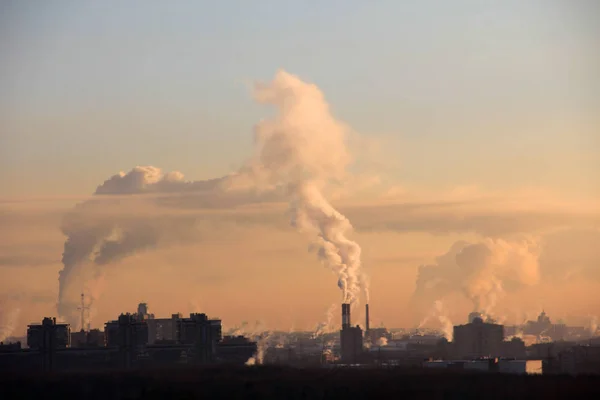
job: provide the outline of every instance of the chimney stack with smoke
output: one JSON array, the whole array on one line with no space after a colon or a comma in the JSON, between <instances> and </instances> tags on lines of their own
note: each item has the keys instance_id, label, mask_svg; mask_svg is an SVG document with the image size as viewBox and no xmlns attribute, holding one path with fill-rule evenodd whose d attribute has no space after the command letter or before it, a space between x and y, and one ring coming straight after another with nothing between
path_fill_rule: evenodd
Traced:
<instances>
[{"instance_id":1,"label":"chimney stack with smoke","mask_svg":"<svg viewBox=\"0 0 600 400\"><path fill-rule=\"evenodd\" d=\"M343 303L342 306L342 329L345 329L351 327L350 310L350 304L348 303Z\"/></svg>"},{"instance_id":2,"label":"chimney stack with smoke","mask_svg":"<svg viewBox=\"0 0 600 400\"><path fill-rule=\"evenodd\" d=\"M365 308L366 310L366 315L365 328L365 332L368 332L369 330L369 319L370 321L369 314L369 304L366 304Z\"/></svg>"}]
</instances>

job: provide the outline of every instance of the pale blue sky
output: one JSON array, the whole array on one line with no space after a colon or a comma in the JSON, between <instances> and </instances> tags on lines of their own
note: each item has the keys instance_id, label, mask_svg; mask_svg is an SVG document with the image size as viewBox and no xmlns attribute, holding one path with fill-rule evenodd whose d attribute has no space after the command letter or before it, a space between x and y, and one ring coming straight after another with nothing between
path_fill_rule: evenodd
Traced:
<instances>
[{"instance_id":1,"label":"pale blue sky","mask_svg":"<svg viewBox=\"0 0 600 400\"><path fill-rule=\"evenodd\" d=\"M401 184L438 186L475 185L492 188L544 186L587 194L600 192L600 112L600 3L593 0L413 1L388 0L254 1L5 1L0 1L0 186L4 195L54 195L88 193L111 174L138 165L153 165L169 170L179 170L192 179L221 175L237 167L250 152L252 125L266 112L251 102L247 85L252 79L269 79L279 67L317 84L324 92L336 115L365 136L387 138L386 155L392 162L385 172Z\"/></svg>"}]
</instances>

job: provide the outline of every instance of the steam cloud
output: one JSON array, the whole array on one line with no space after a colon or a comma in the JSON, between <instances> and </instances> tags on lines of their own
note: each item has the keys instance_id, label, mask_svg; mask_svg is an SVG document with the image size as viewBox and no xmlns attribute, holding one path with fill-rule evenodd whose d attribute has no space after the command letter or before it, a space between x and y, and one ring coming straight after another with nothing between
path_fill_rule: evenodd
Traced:
<instances>
[{"instance_id":1,"label":"steam cloud","mask_svg":"<svg viewBox=\"0 0 600 400\"><path fill-rule=\"evenodd\" d=\"M264 358L267 350L269 346L269 340L272 334L271 332L267 332L257 337L256 341L257 345L257 350L255 354L246 361L245 365L249 366L258 365L262 365L264 362Z\"/></svg>"},{"instance_id":2,"label":"steam cloud","mask_svg":"<svg viewBox=\"0 0 600 400\"><path fill-rule=\"evenodd\" d=\"M449 341L453 341L453 325L444 308L443 302L440 300L436 300L433 307L431 311L418 326L418 329L422 328L428 321L434 318L437 319L441 327L442 332L445 338Z\"/></svg>"},{"instance_id":3,"label":"steam cloud","mask_svg":"<svg viewBox=\"0 0 600 400\"><path fill-rule=\"evenodd\" d=\"M347 134L345 127L331 116L328 105L319 89L284 71L279 71L272 82L256 84L254 94L259 103L275 106L278 112L274 117L260 122L255 127L256 153L248 163L235 174L204 181L186 181L180 172L164 172L152 166L136 167L129 172L114 175L97 188L92 199L77 205L63 220L62 230L66 237L59 280L58 313L72 323L76 321L77 307L76 295L85 289L92 301L98 297L103 274L103 266L114 263L135 253L159 247L199 240L202 233L198 228L198 219L188 215L163 217L150 214L145 218L136 213L112 213L107 211L132 206L126 199L138 199L142 196L161 206L226 207L285 198L289 200L292 226L311 235L313 239L310 248L316 252L320 260L337 275L344 302L355 303L365 282L361 270L361 247L348 237L352 227L348 219L333 207L322 193L327 186L341 182L350 159L345 143Z\"/></svg>"},{"instance_id":4,"label":"steam cloud","mask_svg":"<svg viewBox=\"0 0 600 400\"><path fill-rule=\"evenodd\" d=\"M510 242L504 240L488 238L473 244L461 241L454 244L447 253L437 258L435 265L424 265L419 268L415 291L413 295L413 300L438 300L454 292L462 293L473 303L473 310L489 316L495 306L497 301L506 291L515 290L524 285L533 285L539 281L539 249L535 242L526 240Z\"/></svg>"},{"instance_id":5,"label":"steam cloud","mask_svg":"<svg viewBox=\"0 0 600 400\"><path fill-rule=\"evenodd\" d=\"M6 340L14 331L17 325L20 313L20 308L14 308L10 310L0 309L0 342Z\"/></svg>"},{"instance_id":6,"label":"steam cloud","mask_svg":"<svg viewBox=\"0 0 600 400\"><path fill-rule=\"evenodd\" d=\"M590 327L590 334L592 337L595 336L598 329L598 317L596 316L592 316L590 320L589 329Z\"/></svg>"},{"instance_id":7,"label":"steam cloud","mask_svg":"<svg viewBox=\"0 0 600 400\"><path fill-rule=\"evenodd\" d=\"M326 334L333 332L335 328L333 324L333 320L334 314L337 308L337 304L334 303L327 309L325 321L319 323L316 328L312 336L313 338L317 338Z\"/></svg>"}]
</instances>

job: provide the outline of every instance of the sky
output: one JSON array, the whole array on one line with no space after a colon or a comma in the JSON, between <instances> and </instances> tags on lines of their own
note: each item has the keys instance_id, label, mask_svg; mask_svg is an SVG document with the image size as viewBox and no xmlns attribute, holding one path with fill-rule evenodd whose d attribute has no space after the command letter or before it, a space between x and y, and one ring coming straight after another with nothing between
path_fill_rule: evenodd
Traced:
<instances>
[{"instance_id":1,"label":"sky","mask_svg":"<svg viewBox=\"0 0 600 400\"><path fill-rule=\"evenodd\" d=\"M528 312L553 303L557 314L592 312L582 303L569 310L547 293L577 291L577 283L555 287L556 270L594 272L600 265L596 247L600 198L600 102L599 3L592 1L419 1L193 1L163 2L159 1L93 2L52 0L41 4L6 0L0 6L0 174L2 231L0 292L33 319L53 312L57 289L53 283L61 267L64 215L112 175L140 166L154 166L166 171L181 171L190 181L217 178L240 169L254 153L254 124L273 113L252 98L252 82L270 80L281 69L319 87L334 117L349 127L353 141L350 189L355 202L343 201L349 194L332 195L352 220L372 277L373 299L382 303L381 318L397 325L413 323L406 312L420 264L433 263L457 241L512 240L517 233L570 244L548 258L548 250L539 257L554 272L542 276L538 295L507 296L507 307L530 296ZM158 246L111 265L97 307L102 318L120 311L121 299L135 305L145 292L160 293L189 287L173 305L183 309L196 302L232 320L269 318L275 326L287 326L290 309L298 309L298 324L311 325L339 298L334 281L306 250L307 244L288 224L283 209L276 230L270 225L221 227L222 235L179 249ZM280 245L276 248L250 245L257 229ZM207 293L191 301L189 276ZM148 281L141 292L127 293L130 281ZM579 234L586 246L575 257L571 253ZM209 296L232 298L224 307L207 300ZM288 306L264 306L284 296ZM243 267L230 252L246 253ZM436 208L416 212L405 203ZM244 297L244 313L234 306Z\"/></svg>"}]
</instances>

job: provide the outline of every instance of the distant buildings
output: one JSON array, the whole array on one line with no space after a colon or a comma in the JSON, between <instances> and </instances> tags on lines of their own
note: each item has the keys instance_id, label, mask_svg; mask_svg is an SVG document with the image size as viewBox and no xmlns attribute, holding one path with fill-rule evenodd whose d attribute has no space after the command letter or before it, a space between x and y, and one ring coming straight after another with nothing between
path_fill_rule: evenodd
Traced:
<instances>
[{"instance_id":1,"label":"distant buildings","mask_svg":"<svg viewBox=\"0 0 600 400\"><path fill-rule=\"evenodd\" d=\"M498 324L490 323L486 323L479 317L474 317L470 323L463 325L455 326L453 335L454 341L454 353L456 358L472 359L484 357L495 357L500 356L502 349L502 345L504 338L503 326Z\"/></svg>"},{"instance_id":2,"label":"distant buildings","mask_svg":"<svg viewBox=\"0 0 600 400\"><path fill-rule=\"evenodd\" d=\"M104 332L97 329L93 329L87 332L83 330L76 332L71 332L71 348L94 348L101 347L105 346L105 336Z\"/></svg>"},{"instance_id":3,"label":"distant buildings","mask_svg":"<svg viewBox=\"0 0 600 400\"><path fill-rule=\"evenodd\" d=\"M185 364L244 364L253 357L261 363L282 364L303 367L316 367L328 364L393 366L439 368L516 373L531 373L535 361L540 365L543 361L544 373L565 373L600 372L600 344L588 338L583 342L549 342L527 347L521 338L522 326L505 342L505 327L477 313L471 313L467 324L454 326L454 339L451 343L436 332L404 332L395 339L386 328L372 328L365 331L351 323L350 304L342 304L342 326L339 332L324 333L316 337L312 332L273 332L260 338L260 352L256 343L243 336L223 336L221 320L210 318L205 314L193 313L186 317L179 314L171 314L170 318L157 318L149 312L147 304L141 302L135 313L120 314L116 320L107 322L104 331L97 330L70 332L70 325L57 323L55 319L45 318L41 323L28 326L27 339L29 349L14 345L0 344L0 370L63 370L68 369L99 370ZM543 312L529 327L537 332L557 331L558 324L553 324Z\"/></svg>"},{"instance_id":4,"label":"distant buildings","mask_svg":"<svg viewBox=\"0 0 600 400\"><path fill-rule=\"evenodd\" d=\"M0 353L4 353L17 352L21 350L22 349L21 342L10 343L6 343L0 342Z\"/></svg>"}]
</instances>

